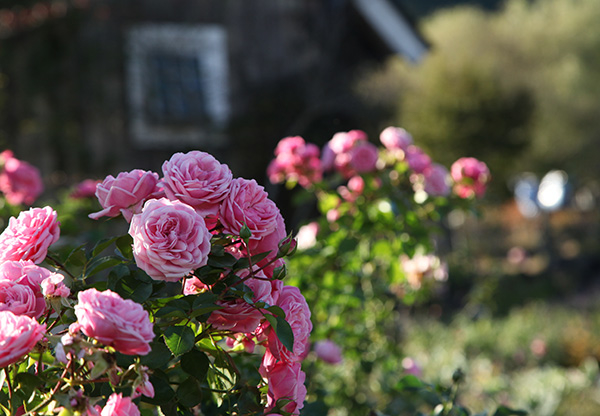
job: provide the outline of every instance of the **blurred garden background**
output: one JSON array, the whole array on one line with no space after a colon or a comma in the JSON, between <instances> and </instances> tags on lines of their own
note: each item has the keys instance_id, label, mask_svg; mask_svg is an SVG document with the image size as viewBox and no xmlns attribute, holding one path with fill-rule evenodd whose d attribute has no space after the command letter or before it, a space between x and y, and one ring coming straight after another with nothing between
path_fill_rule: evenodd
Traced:
<instances>
[{"instance_id":1,"label":"blurred garden background","mask_svg":"<svg viewBox=\"0 0 600 416\"><path fill-rule=\"evenodd\" d=\"M88 228L86 214L97 209L96 201L68 199L69 191L82 181L137 168L156 170L176 151L200 150L212 153L237 175L258 180L282 209L289 232L296 232L319 215L315 203L304 191L269 183L266 170L278 141L287 136L300 136L322 147L336 132L361 129L375 145L385 126L403 126L432 159L448 167L463 155L485 161L493 179L474 210L452 210L443 218L435 243L436 253L447 265L447 279L428 288L427 295L411 297L386 289L395 300L392 310L393 328L362 328L374 336L366 341L385 347L359 352L360 324L352 336L345 332L345 316L312 304L314 318L327 322L326 330L315 325L315 341L333 340L341 347L342 363L332 364L318 359L314 351L308 358L306 415L417 414L400 381L407 373L433 384L451 385L457 369L462 369L457 401L477 413L502 404L538 415L600 415L600 221L599 202L600 96L600 4L597 0L418 1L402 0L0 0L0 147L41 169L45 191L34 205L53 204L66 227L78 232ZM293 282L309 293L327 289L321 280L329 271L313 260L326 251L326 243L299 251L289 264ZM387 303L377 298L356 308L385 310ZM19 212L4 206L4 214ZM326 254L344 256L344 251Z\"/></svg>"}]
</instances>

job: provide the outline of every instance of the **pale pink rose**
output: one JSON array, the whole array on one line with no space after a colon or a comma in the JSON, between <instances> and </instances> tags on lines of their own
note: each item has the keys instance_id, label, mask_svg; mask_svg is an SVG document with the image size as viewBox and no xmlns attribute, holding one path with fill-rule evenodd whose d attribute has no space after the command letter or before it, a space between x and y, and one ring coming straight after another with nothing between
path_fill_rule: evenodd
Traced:
<instances>
[{"instance_id":1,"label":"pale pink rose","mask_svg":"<svg viewBox=\"0 0 600 416\"><path fill-rule=\"evenodd\" d=\"M113 393L109 398L101 413L101 416L140 416L140 412L136 405L132 402L131 398L127 397L123 397L122 393Z\"/></svg>"},{"instance_id":2,"label":"pale pink rose","mask_svg":"<svg viewBox=\"0 0 600 416\"><path fill-rule=\"evenodd\" d=\"M133 252L136 264L155 280L177 281L192 271L206 264L210 250L210 241L211 235L206 227L203 217L188 205L176 200L172 202L165 197L158 200L153 199L146 202L141 213L133 216L128 233L133 237Z\"/></svg>"},{"instance_id":3,"label":"pale pink rose","mask_svg":"<svg viewBox=\"0 0 600 416\"><path fill-rule=\"evenodd\" d=\"M47 278L55 274L47 269L36 265L31 260L23 260L19 261L7 261L0 264L0 279L8 279L20 284L28 285L35 293L41 292L41 286L43 281Z\"/></svg>"},{"instance_id":4,"label":"pale pink rose","mask_svg":"<svg viewBox=\"0 0 600 416\"><path fill-rule=\"evenodd\" d=\"M64 278L65 277L57 273L53 273L52 275L43 280L41 284L42 292L45 297L58 297L65 298L70 295L70 290L63 282Z\"/></svg>"},{"instance_id":5,"label":"pale pink rose","mask_svg":"<svg viewBox=\"0 0 600 416\"><path fill-rule=\"evenodd\" d=\"M158 185L159 179L158 174L153 172L136 169L129 172L120 172L115 179L111 174L107 176L102 183L98 184L96 190L96 195L100 204L104 208L100 211L89 215L90 219L98 219L103 216L115 217L122 213L128 222L132 215L138 212L145 201L156 196L160 193L160 189Z\"/></svg>"},{"instance_id":6,"label":"pale pink rose","mask_svg":"<svg viewBox=\"0 0 600 416\"><path fill-rule=\"evenodd\" d=\"M46 325L39 324L36 320L25 315L16 315L10 311L0 311L0 368L3 368L18 361L25 355L29 353L42 338L44 336Z\"/></svg>"},{"instance_id":7,"label":"pale pink rose","mask_svg":"<svg viewBox=\"0 0 600 416\"><path fill-rule=\"evenodd\" d=\"M307 391L305 385L305 374L301 369L301 365L298 361L290 363L279 361L261 370L266 376L268 384L267 399L267 409L274 408L278 400L283 399L291 400L282 409L294 415L298 415L303 406Z\"/></svg>"},{"instance_id":8,"label":"pale pink rose","mask_svg":"<svg viewBox=\"0 0 600 416\"><path fill-rule=\"evenodd\" d=\"M231 300L220 300L215 303L223 309L213 311L207 321L218 329L230 330L243 333L251 333L257 328L263 318L261 311L249 304L243 299L236 298ZM272 287L271 282L266 279L266 275L261 271L257 271L256 276L260 279L250 278L243 283L252 290L253 294L252 298L255 303L261 301L269 304L273 304L271 295ZM238 276L243 279L249 275L249 270L245 269L238 272Z\"/></svg>"},{"instance_id":9,"label":"pale pink rose","mask_svg":"<svg viewBox=\"0 0 600 416\"><path fill-rule=\"evenodd\" d=\"M337 209L330 209L326 214L326 218L328 222L332 223L337 221L341 216L340 211Z\"/></svg>"},{"instance_id":10,"label":"pale pink rose","mask_svg":"<svg viewBox=\"0 0 600 416\"><path fill-rule=\"evenodd\" d=\"M28 286L24 284L20 284L7 279L0 279L0 311L8 310L17 315L26 315L32 318L38 318L42 316L46 309L45 301L40 292L36 293Z\"/></svg>"},{"instance_id":11,"label":"pale pink rose","mask_svg":"<svg viewBox=\"0 0 600 416\"><path fill-rule=\"evenodd\" d=\"M363 131L357 130L352 130L348 132L337 132L328 143L324 146L322 154L322 164L323 170L332 170L334 167L346 176L352 176L345 173L351 160L350 150L358 144L367 141L367 135Z\"/></svg>"},{"instance_id":12,"label":"pale pink rose","mask_svg":"<svg viewBox=\"0 0 600 416\"><path fill-rule=\"evenodd\" d=\"M362 177L358 176L354 176L349 179L347 186L342 186L338 187L338 192L345 200L349 202L353 202L362 194L364 189L365 183Z\"/></svg>"},{"instance_id":13,"label":"pale pink rose","mask_svg":"<svg viewBox=\"0 0 600 416\"><path fill-rule=\"evenodd\" d=\"M431 163L431 159L422 149L417 146L412 145L407 148L406 154L406 160L411 170L416 173L423 173L426 169L430 167Z\"/></svg>"},{"instance_id":14,"label":"pale pink rose","mask_svg":"<svg viewBox=\"0 0 600 416\"><path fill-rule=\"evenodd\" d=\"M21 212L17 218L11 217L8 226L0 235L0 263L11 260L31 260L35 263L39 263L43 261L47 253L48 247L58 240L60 233L59 225L56 212L48 206L43 208L31 208L30 210Z\"/></svg>"},{"instance_id":15,"label":"pale pink rose","mask_svg":"<svg viewBox=\"0 0 600 416\"><path fill-rule=\"evenodd\" d=\"M351 149L350 154L351 155L350 166L358 173L364 173L371 172L375 170L378 157L378 150L376 146L368 142L361 142Z\"/></svg>"},{"instance_id":16,"label":"pale pink rose","mask_svg":"<svg viewBox=\"0 0 600 416\"><path fill-rule=\"evenodd\" d=\"M434 163L432 163L429 168L425 169L423 173L424 181L424 191L431 196L446 196L450 194L449 172L444 166Z\"/></svg>"},{"instance_id":17,"label":"pale pink rose","mask_svg":"<svg viewBox=\"0 0 600 416\"><path fill-rule=\"evenodd\" d=\"M278 218L281 215L275 203L269 199L267 194L262 186L258 185L255 180L249 180L241 178L237 178L232 181L229 195L222 202L219 212L219 218L224 228L225 233L239 236L242 228L245 224L252 233L251 240L259 240L275 231L278 226Z\"/></svg>"},{"instance_id":18,"label":"pale pink rose","mask_svg":"<svg viewBox=\"0 0 600 416\"><path fill-rule=\"evenodd\" d=\"M39 170L35 167L24 161L14 158L12 152L7 150L0 154L0 161L4 164L0 175L0 191L5 194L6 199L10 205L15 205L25 204L31 205L43 191L43 184Z\"/></svg>"},{"instance_id":19,"label":"pale pink rose","mask_svg":"<svg viewBox=\"0 0 600 416\"><path fill-rule=\"evenodd\" d=\"M305 356L309 348L309 336L313 326L310 319L311 313L305 298L297 287L288 286L284 286L277 301L276 305L282 308L286 315L286 320L291 327L294 337L293 352L290 352L279 340L274 330L269 331L268 338L268 349L276 359L287 362L300 361L303 356Z\"/></svg>"},{"instance_id":20,"label":"pale pink rose","mask_svg":"<svg viewBox=\"0 0 600 416\"><path fill-rule=\"evenodd\" d=\"M492 179L487 165L483 162L471 157L465 157L457 160L451 167L451 176L455 183L454 188L455 193L461 198L482 197L485 192L487 183Z\"/></svg>"},{"instance_id":21,"label":"pale pink rose","mask_svg":"<svg viewBox=\"0 0 600 416\"><path fill-rule=\"evenodd\" d=\"M91 198L95 197L96 190L98 185L103 182L99 180L90 179L86 179L79 183L75 187L69 196L75 199L82 199Z\"/></svg>"},{"instance_id":22,"label":"pale pink rose","mask_svg":"<svg viewBox=\"0 0 600 416\"><path fill-rule=\"evenodd\" d=\"M193 276L185 279L183 291L183 295L193 295L198 294L204 292L210 288L208 286L199 280L196 276Z\"/></svg>"},{"instance_id":23,"label":"pale pink rose","mask_svg":"<svg viewBox=\"0 0 600 416\"><path fill-rule=\"evenodd\" d=\"M390 150L394 150L398 149L406 151L409 146L413 144L413 138L406 130L402 128L394 127L390 126L383 130L380 134L380 140L386 149Z\"/></svg>"},{"instance_id":24,"label":"pale pink rose","mask_svg":"<svg viewBox=\"0 0 600 416\"><path fill-rule=\"evenodd\" d=\"M312 247L316 244L317 240L317 236L319 231L319 224L316 222L312 222L299 228L298 232L296 236L298 244L298 250L304 250L308 249Z\"/></svg>"},{"instance_id":25,"label":"pale pink rose","mask_svg":"<svg viewBox=\"0 0 600 416\"><path fill-rule=\"evenodd\" d=\"M232 173L228 166L219 162L210 154L199 151L191 151L187 153L175 153L169 160L164 162L162 168L164 177L163 182L165 194L170 199L177 199L193 207L199 213L204 216L215 215L221 202L228 193L232 178Z\"/></svg>"},{"instance_id":26,"label":"pale pink rose","mask_svg":"<svg viewBox=\"0 0 600 416\"><path fill-rule=\"evenodd\" d=\"M150 343L154 337L153 325L150 321L148 312L144 310L142 306L129 299L124 300L117 293L107 290L100 292L95 289L89 289L78 293L78 302L74 309L79 328L84 334L99 341L106 346L112 346L119 352L129 355L146 355L151 351Z\"/></svg>"},{"instance_id":27,"label":"pale pink rose","mask_svg":"<svg viewBox=\"0 0 600 416\"><path fill-rule=\"evenodd\" d=\"M341 350L339 346L334 342L330 340L323 340L315 343L314 350L318 358L330 364L338 364L342 362Z\"/></svg>"},{"instance_id":28,"label":"pale pink rose","mask_svg":"<svg viewBox=\"0 0 600 416\"><path fill-rule=\"evenodd\" d=\"M322 172L319 148L315 145L310 143L306 143L303 138L297 136L283 138L278 144L275 151L276 158L270 163L267 169L269 180L273 183L279 183L286 180L298 182L302 186L306 188L322 179Z\"/></svg>"}]
</instances>

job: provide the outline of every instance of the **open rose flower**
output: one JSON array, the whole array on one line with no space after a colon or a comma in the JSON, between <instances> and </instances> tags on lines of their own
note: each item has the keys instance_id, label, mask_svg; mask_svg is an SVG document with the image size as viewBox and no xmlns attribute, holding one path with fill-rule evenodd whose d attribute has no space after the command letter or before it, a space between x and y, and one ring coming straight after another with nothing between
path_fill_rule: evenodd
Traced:
<instances>
[{"instance_id":1,"label":"open rose flower","mask_svg":"<svg viewBox=\"0 0 600 416\"><path fill-rule=\"evenodd\" d=\"M289 400L289 403L285 404L282 409L294 415L298 415L303 406L307 391L304 383L306 378L305 374L301 369L301 364L298 362L289 363L280 361L275 361L271 355L267 352L261 365L260 372L266 378L268 383L267 400L267 410L274 408L278 400L283 399Z\"/></svg>"},{"instance_id":2,"label":"open rose flower","mask_svg":"<svg viewBox=\"0 0 600 416\"><path fill-rule=\"evenodd\" d=\"M140 412L137 406L132 402L131 398L127 397L123 397L122 393L113 393L109 398L106 404L101 412L101 416L140 416Z\"/></svg>"},{"instance_id":3,"label":"open rose flower","mask_svg":"<svg viewBox=\"0 0 600 416\"><path fill-rule=\"evenodd\" d=\"M11 217L8 226L0 235L0 263L11 260L30 260L36 263L42 262L46 256L48 247L58 240L60 233L59 225L56 212L48 206L43 208L31 208L30 210L21 212L17 218Z\"/></svg>"},{"instance_id":4,"label":"open rose flower","mask_svg":"<svg viewBox=\"0 0 600 416\"><path fill-rule=\"evenodd\" d=\"M275 331L271 330L268 336L268 348L270 352L276 359L287 362L301 361L305 357L308 352L309 346L309 336L312 329L312 323L310 319L311 313L305 298L297 287L289 286L284 286L279 295L276 305L282 308L286 315L286 320L289 324L294 335L293 352L289 351L280 341Z\"/></svg>"},{"instance_id":5,"label":"open rose flower","mask_svg":"<svg viewBox=\"0 0 600 416\"><path fill-rule=\"evenodd\" d=\"M475 158L469 157L465 157L457 160L451 167L451 176L455 183L454 190L460 198L482 197L485 192L487 184L491 178L489 170L485 163Z\"/></svg>"},{"instance_id":6,"label":"open rose flower","mask_svg":"<svg viewBox=\"0 0 600 416\"><path fill-rule=\"evenodd\" d=\"M412 145L407 148L406 155L406 160L408 164L410 169L415 173L419 174L423 173L426 169L430 167L431 163L431 159L421 148L417 146Z\"/></svg>"},{"instance_id":7,"label":"open rose flower","mask_svg":"<svg viewBox=\"0 0 600 416\"><path fill-rule=\"evenodd\" d=\"M340 347L334 342L330 340L323 340L315 343L314 350L318 358L330 364L338 364L342 362L342 358L341 351Z\"/></svg>"},{"instance_id":8,"label":"open rose flower","mask_svg":"<svg viewBox=\"0 0 600 416\"><path fill-rule=\"evenodd\" d=\"M101 292L95 289L88 289L78 293L78 302L74 309L77 317L77 327L86 335L99 341L106 346L112 346L119 352L129 355L146 355L151 351L150 343L154 337L153 326L149 319L149 314L142 306L129 299L124 300L117 293L107 290Z\"/></svg>"},{"instance_id":9,"label":"open rose flower","mask_svg":"<svg viewBox=\"0 0 600 416\"><path fill-rule=\"evenodd\" d=\"M353 147L350 152L351 159L350 160L350 165L356 173L364 173L371 172L375 170L378 157L378 150L376 146L371 143L365 141L365 142L360 143Z\"/></svg>"},{"instance_id":10,"label":"open rose flower","mask_svg":"<svg viewBox=\"0 0 600 416\"><path fill-rule=\"evenodd\" d=\"M45 300L41 292L36 293L28 286L24 284L20 284L7 279L0 279L0 311L4 310L8 310L17 315L26 315L33 318L38 318L42 316L46 309Z\"/></svg>"},{"instance_id":11,"label":"open rose flower","mask_svg":"<svg viewBox=\"0 0 600 416\"><path fill-rule=\"evenodd\" d=\"M164 162L162 168L164 176L163 180L164 192L169 199L177 199L191 206L203 216L213 215L217 213L220 202L227 196L232 178L232 173L228 166L219 162L210 154L199 151L193 151L186 153L175 153L169 160Z\"/></svg>"},{"instance_id":12,"label":"open rose flower","mask_svg":"<svg viewBox=\"0 0 600 416\"><path fill-rule=\"evenodd\" d=\"M210 250L210 240L211 236L205 224L204 218L190 206L179 201L171 201L166 198L155 200L150 200L146 202L141 213L133 216L130 226L129 233L133 238L133 252L136 264L150 276L156 280L177 281L192 271L206 264Z\"/></svg>"},{"instance_id":13,"label":"open rose flower","mask_svg":"<svg viewBox=\"0 0 600 416\"><path fill-rule=\"evenodd\" d=\"M394 127L390 126L383 130L380 134L380 140L386 149L391 151L399 149L405 151L406 151L409 146L413 144L413 138L406 130L402 128Z\"/></svg>"},{"instance_id":14,"label":"open rose flower","mask_svg":"<svg viewBox=\"0 0 600 416\"><path fill-rule=\"evenodd\" d=\"M70 289L63 283L64 277L58 273L54 273L42 281L41 286L43 295L49 298L56 297L67 298L70 294Z\"/></svg>"},{"instance_id":15,"label":"open rose flower","mask_svg":"<svg viewBox=\"0 0 600 416\"><path fill-rule=\"evenodd\" d=\"M269 180L273 183L279 183L287 180L296 181L302 186L306 188L322 179L322 172L319 147L311 143L306 143L302 137L298 136L283 138L278 144L275 151L276 158L270 163L267 169Z\"/></svg>"},{"instance_id":16,"label":"open rose flower","mask_svg":"<svg viewBox=\"0 0 600 416\"><path fill-rule=\"evenodd\" d=\"M95 197L96 190L98 185L103 182L99 180L90 179L86 179L79 183L75 187L69 196L75 199L80 199L91 198Z\"/></svg>"},{"instance_id":17,"label":"open rose flower","mask_svg":"<svg viewBox=\"0 0 600 416\"><path fill-rule=\"evenodd\" d=\"M278 217L281 215L275 203L267 197L269 196L259 184L254 180L249 180L241 178L237 178L232 181L230 192L220 206L219 217L225 232L234 235L239 236L242 228L246 225L252 233L251 240L259 240L268 235L274 232L278 225Z\"/></svg>"},{"instance_id":18,"label":"open rose flower","mask_svg":"<svg viewBox=\"0 0 600 416\"><path fill-rule=\"evenodd\" d=\"M8 150L0 153L0 160L3 164L3 168L0 174L0 191L5 194L6 199L9 204L16 205L23 204L31 205L43 191L43 184L40 172L37 168L26 162L18 159L14 157L12 152Z\"/></svg>"},{"instance_id":19,"label":"open rose flower","mask_svg":"<svg viewBox=\"0 0 600 416\"><path fill-rule=\"evenodd\" d=\"M0 368L3 368L18 361L32 350L38 342L44 336L46 325L39 324L36 320L25 315L16 315L10 311L0 311Z\"/></svg>"},{"instance_id":20,"label":"open rose flower","mask_svg":"<svg viewBox=\"0 0 600 416\"><path fill-rule=\"evenodd\" d=\"M158 185L159 178L156 173L137 169L127 172L122 172L118 174L116 178L111 175L107 176L102 183L98 184L96 190L96 195L103 210L88 215L92 219L98 219L103 216L115 217L122 213L128 222L133 214L138 213L144 201L157 196L160 192Z\"/></svg>"}]
</instances>

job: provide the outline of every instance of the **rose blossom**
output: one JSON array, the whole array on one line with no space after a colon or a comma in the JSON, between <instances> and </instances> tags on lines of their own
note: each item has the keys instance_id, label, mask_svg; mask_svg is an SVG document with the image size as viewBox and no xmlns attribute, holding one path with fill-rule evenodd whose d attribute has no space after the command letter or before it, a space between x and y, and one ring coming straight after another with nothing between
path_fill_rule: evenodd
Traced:
<instances>
[{"instance_id":1,"label":"rose blossom","mask_svg":"<svg viewBox=\"0 0 600 416\"><path fill-rule=\"evenodd\" d=\"M46 307L45 301L40 292L36 293L28 286L24 284L20 284L7 279L0 279L0 311L4 310L8 310L17 315L26 315L33 318L38 318L42 316L45 311Z\"/></svg>"},{"instance_id":2,"label":"rose blossom","mask_svg":"<svg viewBox=\"0 0 600 416\"><path fill-rule=\"evenodd\" d=\"M305 142L303 138L299 136L293 137L286 137L279 142L275 150L276 159L272 160L267 169L269 180L273 183L279 183L285 180L291 180L296 181L305 188L322 179L322 172L319 148L314 144Z\"/></svg>"},{"instance_id":3,"label":"rose blossom","mask_svg":"<svg viewBox=\"0 0 600 416\"><path fill-rule=\"evenodd\" d=\"M350 160L350 166L358 173L364 173L373 171L375 169L378 158L378 150L376 146L368 142L361 142L352 148L350 152L351 159Z\"/></svg>"},{"instance_id":4,"label":"rose blossom","mask_svg":"<svg viewBox=\"0 0 600 416\"><path fill-rule=\"evenodd\" d=\"M330 364L338 364L342 362L341 349L337 344L330 340L322 340L315 343L314 350L317 356L322 360Z\"/></svg>"},{"instance_id":5,"label":"rose blossom","mask_svg":"<svg viewBox=\"0 0 600 416\"><path fill-rule=\"evenodd\" d=\"M11 217L8 226L0 235L0 263L11 260L31 260L35 263L40 263L46 256L48 247L58 240L60 232L56 212L48 206L43 208L31 208L30 210L21 212L17 218Z\"/></svg>"},{"instance_id":6,"label":"rose blossom","mask_svg":"<svg viewBox=\"0 0 600 416\"><path fill-rule=\"evenodd\" d=\"M446 196L450 193L449 174L448 170L440 164L432 163L429 168L425 169L423 173L424 181L424 191L428 194L434 196Z\"/></svg>"},{"instance_id":7,"label":"rose blossom","mask_svg":"<svg viewBox=\"0 0 600 416\"><path fill-rule=\"evenodd\" d=\"M287 362L300 361L308 351L309 345L309 336L312 329L312 323L310 319L311 313L305 298L297 287L289 286L284 286L277 301L276 305L282 308L286 315L286 320L289 324L294 335L293 352L290 352L279 340L274 330L269 331L268 338L268 349L276 359Z\"/></svg>"},{"instance_id":8,"label":"rose blossom","mask_svg":"<svg viewBox=\"0 0 600 416\"><path fill-rule=\"evenodd\" d=\"M65 277L57 273L53 273L52 275L43 280L41 284L42 292L45 297L60 297L65 298L70 295L70 290L63 282L64 278Z\"/></svg>"},{"instance_id":9,"label":"rose blossom","mask_svg":"<svg viewBox=\"0 0 600 416\"><path fill-rule=\"evenodd\" d=\"M147 355L151 349L149 344L154 337L153 326L149 319L149 314L142 306L129 299L124 300L117 293L107 290L101 292L95 289L89 289L78 293L78 304L74 307L79 329L86 335L99 341L105 345L114 347L118 352L129 355Z\"/></svg>"},{"instance_id":10,"label":"rose blossom","mask_svg":"<svg viewBox=\"0 0 600 416\"><path fill-rule=\"evenodd\" d=\"M162 168L164 176L163 180L164 190L167 197L172 200L177 199L193 207L199 213L204 216L213 215L217 213L220 202L227 196L232 179L232 173L228 166L220 163L210 154L199 151L191 151L187 153L175 153L169 160L164 162Z\"/></svg>"},{"instance_id":11,"label":"rose blossom","mask_svg":"<svg viewBox=\"0 0 600 416\"><path fill-rule=\"evenodd\" d=\"M9 150L0 153L0 159L3 163L3 167L0 173L0 191L4 193L9 204L14 205L19 205L24 203L30 206L43 191L43 185L40 173L38 169L27 162L14 158L13 153Z\"/></svg>"},{"instance_id":12,"label":"rose blossom","mask_svg":"<svg viewBox=\"0 0 600 416\"><path fill-rule=\"evenodd\" d=\"M219 212L219 217L225 232L239 237L242 228L246 225L252 233L250 240L259 240L275 231L280 214L279 210L274 202L268 198L268 194L264 190L255 180L249 180L241 178L237 178L232 181L229 195L225 199L222 203Z\"/></svg>"},{"instance_id":13,"label":"rose blossom","mask_svg":"<svg viewBox=\"0 0 600 416\"><path fill-rule=\"evenodd\" d=\"M275 407L278 400L283 399L291 400L290 402L282 407L282 409L294 415L298 415L303 406L307 391L305 385L305 374L301 369L301 364L298 362L289 363L281 361L275 362L267 351L261 365L260 372L266 378L268 383L267 400L267 411Z\"/></svg>"},{"instance_id":14,"label":"rose blossom","mask_svg":"<svg viewBox=\"0 0 600 416\"><path fill-rule=\"evenodd\" d=\"M454 188L455 192L460 198L481 197L484 195L487 183L492 179L487 165L483 162L471 157L465 157L457 160L451 167L451 176L455 183Z\"/></svg>"},{"instance_id":15,"label":"rose blossom","mask_svg":"<svg viewBox=\"0 0 600 416\"><path fill-rule=\"evenodd\" d=\"M140 416L140 412L136 405L132 402L131 398L127 397L123 397L122 393L113 393L109 398L101 413L101 416Z\"/></svg>"},{"instance_id":16,"label":"rose blossom","mask_svg":"<svg viewBox=\"0 0 600 416\"><path fill-rule=\"evenodd\" d=\"M213 311L207 321L218 329L232 330L236 332L249 333L253 332L258 326L263 318L261 311L249 304L244 299L236 298L231 300L220 300L215 304L223 308L218 310ZM265 275L261 270L255 274L258 279L254 278L250 278L243 283L252 290L253 294L252 298L255 303L261 301L269 304L273 304L271 295L272 287L271 282L267 280ZM242 279L249 275L249 269L244 269L237 274Z\"/></svg>"},{"instance_id":17,"label":"rose blossom","mask_svg":"<svg viewBox=\"0 0 600 416\"><path fill-rule=\"evenodd\" d=\"M414 172L419 174L424 172L431 164L431 159L421 148L417 146L412 145L407 148L406 154L406 160L408 164L410 169Z\"/></svg>"},{"instance_id":18,"label":"rose blossom","mask_svg":"<svg viewBox=\"0 0 600 416\"><path fill-rule=\"evenodd\" d=\"M158 200L153 199L146 202L141 213L133 216L128 233L133 237L133 252L136 264L150 276L156 280L177 281L193 270L206 264L210 250L210 241L211 235L206 227L203 217L188 205L176 200L172 202L165 197Z\"/></svg>"},{"instance_id":19,"label":"rose blossom","mask_svg":"<svg viewBox=\"0 0 600 416\"><path fill-rule=\"evenodd\" d=\"M79 183L75 187L69 196L75 199L81 199L90 198L94 197L98 185L103 182L99 180L90 179L86 179Z\"/></svg>"},{"instance_id":20,"label":"rose blossom","mask_svg":"<svg viewBox=\"0 0 600 416\"><path fill-rule=\"evenodd\" d=\"M413 139L411 135L403 128L394 127L390 126L383 130L380 134L380 140L386 149L390 150L394 150L398 149L406 151L408 147L413 143Z\"/></svg>"},{"instance_id":21,"label":"rose blossom","mask_svg":"<svg viewBox=\"0 0 600 416\"><path fill-rule=\"evenodd\" d=\"M89 215L90 219L98 219L103 216L115 217L122 213L126 220L129 221L134 213L138 213L140 208L145 200L155 197L159 190L158 183L159 179L157 174L153 172L136 169L129 172L122 172L118 174L116 178L111 175L107 176L102 183L98 184L96 190L96 195L100 204L104 208L100 211Z\"/></svg>"},{"instance_id":22,"label":"rose blossom","mask_svg":"<svg viewBox=\"0 0 600 416\"><path fill-rule=\"evenodd\" d=\"M337 132L328 143L324 146L322 154L322 164L323 170L332 170L334 167L344 175L347 176L352 176L352 174L345 171L349 169L349 164L351 160L350 152L353 147L362 142L367 142L367 137L366 133L360 130L352 130L348 132Z\"/></svg>"},{"instance_id":23,"label":"rose blossom","mask_svg":"<svg viewBox=\"0 0 600 416\"><path fill-rule=\"evenodd\" d=\"M41 325L34 319L24 315L16 315L10 311L0 311L0 368L3 368L18 361L22 357L30 352L43 336L47 325Z\"/></svg>"}]
</instances>

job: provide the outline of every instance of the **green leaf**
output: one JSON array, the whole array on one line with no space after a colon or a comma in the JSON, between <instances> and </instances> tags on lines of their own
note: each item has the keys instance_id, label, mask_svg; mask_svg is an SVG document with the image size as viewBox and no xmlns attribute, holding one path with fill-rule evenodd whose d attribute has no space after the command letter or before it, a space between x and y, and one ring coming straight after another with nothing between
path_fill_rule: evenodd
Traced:
<instances>
[{"instance_id":1,"label":"green leaf","mask_svg":"<svg viewBox=\"0 0 600 416\"><path fill-rule=\"evenodd\" d=\"M166 365L171 360L172 356L171 352L163 342L159 341L155 341L150 344L152 349L148 355L142 356L140 360L142 364L147 366L152 369L160 368Z\"/></svg>"},{"instance_id":2,"label":"green leaf","mask_svg":"<svg viewBox=\"0 0 600 416\"><path fill-rule=\"evenodd\" d=\"M133 259L133 239L129 234L125 234L117 239L116 242L117 249L116 252L119 256L119 254L124 258L129 260Z\"/></svg>"},{"instance_id":3,"label":"green leaf","mask_svg":"<svg viewBox=\"0 0 600 416\"><path fill-rule=\"evenodd\" d=\"M277 316L276 319L277 324L275 329L277 336L282 344L291 352L293 353L294 335L291 327L287 321L282 316Z\"/></svg>"},{"instance_id":4,"label":"green leaf","mask_svg":"<svg viewBox=\"0 0 600 416\"><path fill-rule=\"evenodd\" d=\"M182 355L180 363L181 367L183 371L201 381L205 381L210 362L206 354L203 352L196 349L192 349L192 350Z\"/></svg>"},{"instance_id":5,"label":"green leaf","mask_svg":"<svg viewBox=\"0 0 600 416\"><path fill-rule=\"evenodd\" d=\"M113 256L107 256L103 257L97 258L93 260L87 265L85 274L87 277L92 276L106 269L117 265L122 263L122 260Z\"/></svg>"},{"instance_id":6,"label":"green leaf","mask_svg":"<svg viewBox=\"0 0 600 416\"><path fill-rule=\"evenodd\" d=\"M528 412L521 410L517 410L509 408L505 406L499 406L493 416L524 416L528 415Z\"/></svg>"},{"instance_id":7,"label":"green leaf","mask_svg":"<svg viewBox=\"0 0 600 416\"><path fill-rule=\"evenodd\" d=\"M101 253L102 252L115 241L120 237L114 237L112 238L106 239L102 239L96 243L92 249L91 253L91 257L95 257Z\"/></svg>"},{"instance_id":8,"label":"green leaf","mask_svg":"<svg viewBox=\"0 0 600 416\"><path fill-rule=\"evenodd\" d=\"M277 317L280 317L285 318L286 316L284 311L278 306L274 306L276 305L266 308L266 310L270 312Z\"/></svg>"},{"instance_id":9,"label":"green leaf","mask_svg":"<svg viewBox=\"0 0 600 416\"><path fill-rule=\"evenodd\" d=\"M236 257L229 253L225 253L221 256L213 255L209 255L207 265L214 268L227 268L233 266L237 261Z\"/></svg>"},{"instance_id":10,"label":"green leaf","mask_svg":"<svg viewBox=\"0 0 600 416\"><path fill-rule=\"evenodd\" d=\"M161 405L166 403L175 397L175 392L170 385L168 377L162 372L155 370L154 374L150 376L150 381L154 388L155 394L153 398L150 398L146 396L142 396L142 401L150 403L157 405Z\"/></svg>"},{"instance_id":11,"label":"green leaf","mask_svg":"<svg viewBox=\"0 0 600 416\"><path fill-rule=\"evenodd\" d=\"M197 405L201 402L202 398L202 392L201 387L198 381L192 377L188 377L187 379L182 382L179 386L177 390L177 398L180 404L186 407L193 407Z\"/></svg>"},{"instance_id":12,"label":"green leaf","mask_svg":"<svg viewBox=\"0 0 600 416\"><path fill-rule=\"evenodd\" d=\"M415 389L422 388L426 386L427 385L420 380L420 379L413 375L408 375L400 379L396 385L396 389L400 390L411 389Z\"/></svg>"},{"instance_id":13,"label":"green leaf","mask_svg":"<svg viewBox=\"0 0 600 416\"><path fill-rule=\"evenodd\" d=\"M186 326L173 326L166 329L163 336L166 344L172 353L177 356L185 353L189 351L193 348L195 341L195 335L193 330Z\"/></svg>"},{"instance_id":14,"label":"green leaf","mask_svg":"<svg viewBox=\"0 0 600 416\"><path fill-rule=\"evenodd\" d=\"M39 385L43 383L39 376L29 373L20 373L15 377L16 385L16 389L22 396L25 400L29 398Z\"/></svg>"}]
</instances>

